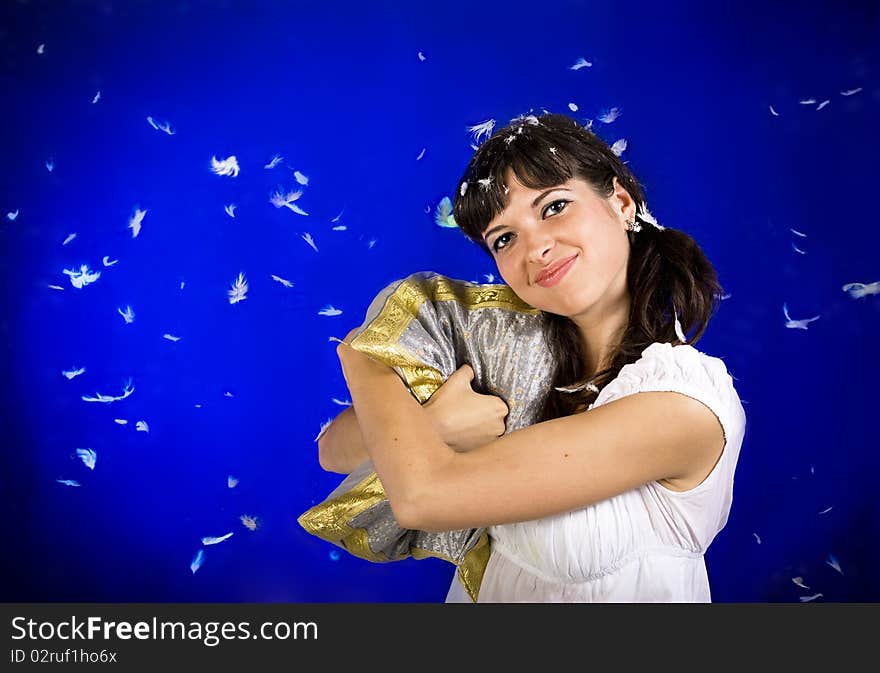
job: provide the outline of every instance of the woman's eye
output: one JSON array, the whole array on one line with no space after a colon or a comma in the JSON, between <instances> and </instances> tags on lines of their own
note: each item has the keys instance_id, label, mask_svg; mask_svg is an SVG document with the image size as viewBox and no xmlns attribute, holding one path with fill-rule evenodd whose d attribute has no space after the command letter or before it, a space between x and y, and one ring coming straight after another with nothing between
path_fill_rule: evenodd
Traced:
<instances>
[{"instance_id":1,"label":"woman's eye","mask_svg":"<svg viewBox=\"0 0 880 673\"><path fill-rule=\"evenodd\" d=\"M566 205L570 201L563 199L559 199L548 204L543 211L542 216L546 218L547 214L552 210L551 214L555 215L562 211Z\"/></svg>"},{"instance_id":2,"label":"woman's eye","mask_svg":"<svg viewBox=\"0 0 880 673\"><path fill-rule=\"evenodd\" d=\"M493 251L497 252L508 244L509 239L507 237L512 235L509 233L505 233L496 238L493 244Z\"/></svg>"}]
</instances>

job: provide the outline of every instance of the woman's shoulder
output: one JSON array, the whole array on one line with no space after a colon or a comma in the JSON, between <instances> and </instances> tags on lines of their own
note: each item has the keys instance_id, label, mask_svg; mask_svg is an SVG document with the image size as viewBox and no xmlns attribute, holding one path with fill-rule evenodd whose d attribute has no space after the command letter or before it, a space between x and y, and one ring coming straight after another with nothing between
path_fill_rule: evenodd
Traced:
<instances>
[{"instance_id":1,"label":"woman's shoulder","mask_svg":"<svg viewBox=\"0 0 880 673\"><path fill-rule=\"evenodd\" d=\"M666 342L655 342L644 349L637 360L622 367L618 375L602 389L593 406L637 392L662 391L680 392L707 402L714 409L740 410L741 405L734 383L725 363L721 358L709 355L689 344L674 344Z\"/></svg>"},{"instance_id":2,"label":"woman's shoulder","mask_svg":"<svg viewBox=\"0 0 880 673\"><path fill-rule=\"evenodd\" d=\"M648 371L656 371L667 374L686 373L704 373L713 378L720 378L724 380L732 380L723 359L710 355L690 344L662 342L654 342L643 350L638 360L625 366Z\"/></svg>"},{"instance_id":3,"label":"woman's shoulder","mask_svg":"<svg viewBox=\"0 0 880 673\"><path fill-rule=\"evenodd\" d=\"M666 371L670 370L683 372L704 372L713 377L719 377L723 379L731 379L725 363L721 358L710 355L690 344L662 342L654 342L643 350L639 358L631 365L639 365L643 368L654 368Z\"/></svg>"}]
</instances>

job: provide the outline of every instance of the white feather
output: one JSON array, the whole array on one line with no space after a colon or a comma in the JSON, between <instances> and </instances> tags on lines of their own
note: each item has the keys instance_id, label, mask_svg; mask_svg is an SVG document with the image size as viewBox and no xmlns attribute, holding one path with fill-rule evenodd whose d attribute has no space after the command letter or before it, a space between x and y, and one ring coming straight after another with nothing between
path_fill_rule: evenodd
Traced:
<instances>
[{"instance_id":1,"label":"white feather","mask_svg":"<svg viewBox=\"0 0 880 673\"><path fill-rule=\"evenodd\" d=\"M661 231L666 229L658 223L656 219L649 210L646 203L643 202L641 203L642 211L638 216L641 220L645 222L650 224L656 228Z\"/></svg>"},{"instance_id":2,"label":"white feather","mask_svg":"<svg viewBox=\"0 0 880 673\"><path fill-rule=\"evenodd\" d=\"M294 212L298 214L307 216L309 214L293 203L302 196L302 190L290 191L286 193L280 190L276 190L270 197L270 202L277 208L286 207Z\"/></svg>"},{"instance_id":3,"label":"white feather","mask_svg":"<svg viewBox=\"0 0 880 673\"><path fill-rule=\"evenodd\" d=\"M97 402L110 403L124 399L131 395L134 391L134 387L130 378L126 383L123 389L123 394L120 396L113 396L96 393L96 396L90 396L82 395L81 400L89 402Z\"/></svg>"},{"instance_id":4,"label":"white feather","mask_svg":"<svg viewBox=\"0 0 880 673\"><path fill-rule=\"evenodd\" d=\"M311 247L317 252L319 251L312 237L309 232L304 232L302 235L303 240Z\"/></svg>"},{"instance_id":5,"label":"white feather","mask_svg":"<svg viewBox=\"0 0 880 673\"><path fill-rule=\"evenodd\" d=\"M83 374L86 370L85 366L81 368L69 370L63 370L61 373L69 380L71 380L77 376Z\"/></svg>"},{"instance_id":6,"label":"white feather","mask_svg":"<svg viewBox=\"0 0 880 673\"><path fill-rule=\"evenodd\" d=\"M826 560L826 564L833 568L842 575L844 574L841 568L839 561L831 554L829 554Z\"/></svg>"},{"instance_id":7,"label":"white feather","mask_svg":"<svg viewBox=\"0 0 880 673\"><path fill-rule=\"evenodd\" d=\"M809 590L811 588L803 583L803 578L798 576L799 577L793 577L792 580L793 583L801 588Z\"/></svg>"},{"instance_id":8,"label":"white feather","mask_svg":"<svg viewBox=\"0 0 880 673\"><path fill-rule=\"evenodd\" d=\"M494 119L489 119L485 121L466 128L467 130L473 134L474 143L475 142L479 143L480 138L484 136L488 138L491 134L494 128L496 123Z\"/></svg>"},{"instance_id":9,"label":"white feather","mask_svg":"<svg viewBox=\"0 0 880 673\"><path fill-rule=\"evenodd\" d=\"M222 536L216 537L205 537L201 538L202 545L212 545L217 544L224 541L230 537L235 533L230 532Z\"/></svg>"},{"instance_id":10,"label":"white feather","mask_svg":"<svg viewBox=\"0 0 880 673\"><path fill-rule=\"evenodd\" d=\"M131 306L127 305L125 309L119 308L117 309L118 313L122 316L126 324L129 324L133 322L135 318L135 314Z\"/></svg>"},{"instance_id":11,"label":"white feather","mask_svg":"<svg viewBox=\"0 0 880 673\"><path fill-rule=\"evenodd\" d=\"M289 288L293 287L293 283L288 280L273 274L271 276L272 279Z\"/></svg>"},{"instance_id":12,"label":"white feather","mask_svg":"<svg viewBox=\"0 0 880 673\"><path fill-rule=\"evenodd\" d=\"M194 574L202 565L204 563L205 555L203 550L200 548L191 561L190 566L191 572Z\"/></svg>"},{"instance_id":13,"label":"white feather","mask_svg":"<svg viewBox=\"0 0 880 673\"><path fill-rule=\"evenodd\" d=\"M68 269L64 269L62 273L69 275L71 284L76 288L79 289L98 280L101 274L100 270L92 272L86 264L82 264L79 271Z\"/></svg>"},{"instance_id":14,"label":"white feather","mask_svg":"<svg viewBox=\"0 0 880 673\"><path fill-rule=\"evenodd\" d=\"M621 108L617 107L613 107L608 110L601 113L598 117L599 120L605 123L611 123L618 119L622 113Z\"/></svg>"},{"instance_id":15,"label":"white feather","mask_svg":"<svg viewBox=\"0 0 880 673\"><path fill-rule=\"evenodd\" d=\"M240 168L235 155L231 155L225 159L219 160L214 156L212 156L211 163L212 170L215 174L224 176L237 177L240 171Z\"/></svg>"},{"instance_id":16,"label":"white feather","mask_svg":"<svg viewBox=\"0 0 880 673\"><path fill-rule=\"evenodd\" d=\"M270 162L263 166L266 169L271 169L275 167L279 162L283 160L283 157L277 154L275 154L270 161Z\"/></svg>"},{"instance_id":17,"label":"white feather","mask_svg":"<svg viewBox=\"0 0 880 673\"><path fill-rule=\"evenodd\" d=\"M135 207L135 211L129 221L128 226L132 231L132 237L136 238L139 234L141 230L142 222L147 211L146 209L141 210Z\"/></svg>"},{"instance_id":18,"label":"white feather","mask_svg":"<svg viewBox=\"0 0 880 673\"><path fill-rule=\"evenodd\" d=\"M313 441L317 442L323 435L332 422L332 419L328 419L321 424L319 433L316 436Z\"/></svg>"},{"instance_id":19,"label":"white feather","mask_svg":"<svg viewBox=\"0 0 880 673\"><path fill-rule=\"evenodd\" d=\"M861 298L870 295L875 295L880 294L880 280L869 284L857 283L850 283L842 286L843 291L847 292L852 298Z\"/></svg>"},{"instance_id":20,"label":"white feather","mask_svg":"<svg viewBox=\"0 0 880 673\"><path fill-rule=\"evenodd\" d=\"M231 305L247 299L248 285L243 272L241 272L233 283L231 288L228 292L228 300Z\"/></svg>"},{"instance_id":21,"label":"white feather","mask_svg":"<svg viewBox=\"0 0 880 673\"><path fill-rule=\"evenodd\" d=\"M681 343L685 344L687 343L687 339L684 333L680 322L678 318L677 311L673 305L674 317L674 329L677 337Z\"/></svg>"},{"instance_id":22,"label":"white feather","mask_svg":"<svg viewBox=\"0 0 880 673\"><path fill-rule=\"evenodd\" d=\"M785 327L793 329L800 329L807 330L809 323L819 319L820 315L805 319L792 319L789 314L787 306L787 302L783 304L783 309L786 320Z\"/></svg>"},{"instance_id":23,"label":"white feather","mask_svg":"<svg viewBox=\"0 0 880 673\"><path fill-rule=\"evenodd\" d=\"M594 393L598 393L599 391L598 387L594 384L590 382L584 382L586 383L576 384L571 386L561 387L555 387L554 389L560 392L571 393L578 392L585 389L590 391Z\"/></svg>"},{"instance_id":24,"label":"white feather","mask_svg":"<svg viewBox=\"0 0 880 673\"><path fill-rule=\"evenodd\" d=\"M77 449L76 454L89 469L94 470L96 462L96 452L91 449Z\"/></svg>"}]
</instances>

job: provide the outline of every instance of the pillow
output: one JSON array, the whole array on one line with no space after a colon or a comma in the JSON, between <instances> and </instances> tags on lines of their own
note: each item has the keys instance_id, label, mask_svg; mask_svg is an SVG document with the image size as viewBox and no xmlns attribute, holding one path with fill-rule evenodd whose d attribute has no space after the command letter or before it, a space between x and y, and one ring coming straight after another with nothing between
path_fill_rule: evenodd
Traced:
<instances>
[{"instance_id":1,"label":"pillow","mask_svg":"<svg viewBox=\"0 0 880 673\"><path fill-rule=\"evenodd\" d=\"M544 399L551 389L552 360L544 335L544 314L521 301L506 285L481 285L422 271L388 285L371 303L364 322L350 345L393 368L419 402L424 404L453 372L467 362L474 370L473 387L477 392L499 396L507 403L506 433L535 424ZM369 460L349 475L324 500L301 515L297 521L308 532L334 544L363 559L379 562L436 557L456 564L459 580L475 603L489 556L489 538L486 528L439 532L429 532L402 528L394 518L381 483Z\"/></svg>"}]
</instances>

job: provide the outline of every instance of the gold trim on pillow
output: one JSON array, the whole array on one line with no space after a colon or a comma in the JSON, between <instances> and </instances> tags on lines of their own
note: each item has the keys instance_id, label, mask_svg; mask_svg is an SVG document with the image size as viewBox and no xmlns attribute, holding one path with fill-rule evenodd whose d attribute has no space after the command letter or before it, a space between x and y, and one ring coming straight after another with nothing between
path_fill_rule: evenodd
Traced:
<instances>
[{"instance_id":1,"label":"gold trim on pillow","mask_svg":"<svg viewBox=\"0 0 880 673\"><path fill-rule=\"evenodd\" d=\"M366 530L359 528L352 528L348 524L354 517L387 498L382 485L376 473L372 472L351 490L329 501L324 502L309 509L298 518L298 523L308 532L324 540L341 546L354 556L375 562L386 562L390 560L383 555L373 552L369 547Z\"/></svg>"},{"instance_id":2,"label":"gold trim on pillow","mask_svg":"<svg viewBox=\"0 0 880 673\"><path fill-rule=\"evenodd\" d=\"M460 281L454 284L444 276L433 275L428 277L411 277L403 281L388 298L378 316L352 340L351 346L396 369L420 403L424 404L443 383L442 372L421 362L411 353L399 346L398 340L418 313L424 301L457 301L472 310L483 308L502 308L535 315L541 311L526 304L506 285L477 285ZM367 477L349 491L331 500L327 500L309 509L298 518L298 523L309 533L342 547L355 556L374 562L389 562L389 558L370 549L366 529L350 527L348 522L387 498L380 480L373 471ZM490 554L489 533L484 529L475 545L467 552L459 563L445 555L413 546L410 553L414 559L437 557L455 564L460 581L472 600L476 603L480 586Z\"/></svg>"}]
</instances>

